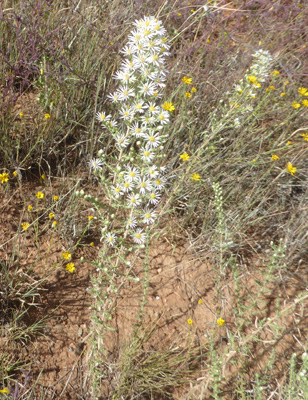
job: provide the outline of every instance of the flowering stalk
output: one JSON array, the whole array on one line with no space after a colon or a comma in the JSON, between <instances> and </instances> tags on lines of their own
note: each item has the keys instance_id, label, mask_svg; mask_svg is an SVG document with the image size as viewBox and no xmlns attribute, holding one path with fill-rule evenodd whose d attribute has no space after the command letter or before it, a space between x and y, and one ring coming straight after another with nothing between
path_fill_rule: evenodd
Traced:
<instances>
[{"instance_id":1,"label":"flowering stalk","mask_svg":"<svg viewBox=\"0 0 308 400\"><path fill-rule=\"evenodd\" d=\"M165 86L167 73L165 62L169 47L162 22L153 17L145 17L134 22L134 28L128 37L128 43L121 52L126 56L114 77L120 84L115 92L108 95L114 109L118 111L118 117L102 112L97 112L96 117L102 125L106 139L111 139L111 145L106 151L100 150L96 159L90 160L89 165L99 177L105 197L104 201L89 195L84 195L83 191L77 193L92 202L98 213L102 226L102 235L101 240L104 244L99 260L96 264L98 271L97 277L93 278L91 293L96 303L92 305L93 353L90 357L97 366L103 350L103 327L108 328L108 322L111 318L113 303L108 294L110 290L117 293L122 284L117 280L121 273L118 267L120 262L128 266L124 279L140 280L131 275L133 265L127 259L127 253L149 241L149 228L155 221L157 217L156 209L166 182L164 175L165 167L161 166L163 145L167 138L165 127L170 121L170 113L175 109L171 102L162 103L160 93ZM106 286L107 279L108 290L103 290L101 286Z\"/></svg>"},{"instance_id":2,"label":"flowering stalk","mask_svg":"<svg viewBox=\"0 0 308 400\"><path fill-rule=\"evenodd\" d=\"M135 28L128 37L128 43L122 51L125 57L118 72L113 77L121 83L115 92L108 95L109 100L113 103L119 114L119 120L103 112L98 112L96 116L106 132L112 138L114 147L112 153L107 155L101 150L98 158L89 162L90 167L100 175L105 191L112 217L117 217L117 225L107 220L107 213L102 214L104 227L102 239L106 241L109 246L115 246L117 242L122 243L124 238L141 245L146 239L145 227L154 223L157 214L154 209L159 202L166 180L163 175L166 169L158 164L163 156L162 151L167 135L164 131L164 127L170 122L170 114L174 109L173 105L169 102L159 105L161 96L160 92L165 86L167 72L165 68L165 58L168 54L169 45L165 36L166 31L159 20L153 17L145 17L134 23ZM123 209L120 217L118 209ZM124 216L126 222L121 222Z\"/></svg>"}]
</instances>

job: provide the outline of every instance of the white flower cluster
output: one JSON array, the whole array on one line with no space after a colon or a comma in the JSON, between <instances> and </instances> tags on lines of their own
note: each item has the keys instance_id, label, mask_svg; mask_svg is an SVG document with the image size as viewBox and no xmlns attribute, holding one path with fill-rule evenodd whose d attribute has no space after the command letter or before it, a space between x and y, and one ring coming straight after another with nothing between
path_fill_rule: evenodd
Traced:
<instances>
[{"instance_id":1,"label":"white flower cluster","mask_svg":"<svg viewBox=\"0 0 308 400\"><path fill-rule=\"evenodd\" d=\"M250 67L250 74L255 76L257 78L259 82L264 82L266 78L269 74L269 70L273 61L273 57L271 55L269 51L260 49L261 50L257 50L252 56L256 59L255 60L254 64Z\"/></svg>"},{"instance_id":2,"label":"white flower cluster","mask_svg":"<svg viewBox=\"0 0 308 400\"><path fill-rule=\"evenodd\" d=\"M113 174L108 182L109 186L107 191L111 202L113 206L126 205L128 219L125 224L125 229L128 229L134 242L138 244L145 242L146 236L140 225L147 225L153 223L157 214L153 208L159 202L166 180L163 176L166 168L159 166L159 162L163 156L161 151L167 135L163 133L164 126L170 122L170 112L174 109L171 103L166 102L162 105L156 104L161 97L160 90L165 87L167 72L165 68L165 57L169 54L165 28L162 26L162 22L153 17L145 17L134 22L134 28L128 37L128 43L121 52L126 56L114 78L119 81L119 87L115 92L108 95L108 99L114 104L120 114L118 123L112 116L102 112L96 114L97 118L114 139L116 167L112 170ZM109 245L114 246L117 236L114 231L103 235ZM91 167L98 170L103 166L96 159L89 162Z\"/></svg>"},{"instance_id":3,"label":"white flower cluster","mask_svg":"<svg viewBox=\"0 0 308 400\"><path fill-rule=\"evenodd\" d=\"M269 70L271 66L273 59L269 52L270 51L260 49L255 52L252 56L255 58L254 62L249 69L245 72L245 78L240 80L239 83L235 87L235 92L242 96L246 96L250 99L253 99L257 96L256 91L263 86L259 83L265 81L269 74ZM240 127L240 121L238 117L234 121L234 127L236 128ZM253 108L249 103L246 107L246 112L252 112ZM241 100L243 101L243 97Z\"/></svg>"}]
</instances>

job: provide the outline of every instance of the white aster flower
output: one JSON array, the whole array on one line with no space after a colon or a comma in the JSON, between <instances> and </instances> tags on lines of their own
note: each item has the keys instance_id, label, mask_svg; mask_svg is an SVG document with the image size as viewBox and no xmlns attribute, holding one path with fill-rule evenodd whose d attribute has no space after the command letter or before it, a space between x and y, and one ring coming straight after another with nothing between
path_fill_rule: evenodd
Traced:
<instances>
[{"instance_id":1,"label":"white aster flower","mask_svg":"<svg viewBox=\"0 0 308 400\"><path fill-rule=\"evenodd\" d=\"M104 113L99 112L95 114L97 115L96 116L97 120L103 123L104 123L110 120L111 119L111 115L107 115Z\"/></svg>"},{"instance_id":2,"label":"white aster flower","mask_svg":"<svg viewBox=\"0 0 308 400\"><path fill-rule=\"evenodd\" d=\"M138 138L139 137L143 136L144 132L144 127L140 127L138 123L139 122L134 122L129 129L129 132L134 136Z\"/></svg>"},{"instance_id":3,"label":"white aster flower","mask_svg":"<svg viewBox=\"0 0 308 400\"><path fill-rule=\"evenodd\" d=\"M128 37L128 41L129 43L134 45L140 42L143 38L141 33L139 29L134 29L136 30L131 31L130 35Z\"/></svg>"},{"instance_id":4,"label":"white aster flower","mask_svg":"<svg viewBox=\"0 0 308 400\"><path fill-rule=\"evenodd\" d=\"M144 66L141 66L140 71L141 76L142 74L142 78L147 79L148 79L148 78L151 74L152 73L151 69L149 69L146 65L142 65Z\"/></svg>"},{"instance_id":5,"label":"white aster flower","mask_svg":"<svg viewBox=\"0 0 308 400\"><path fill-rule=\"evenodd\" d=\"M119 93L117 92L113 93L111 93L108 95L107 96L108 99L114 103L116 103L120 101L119 97Z\"/></svg>"},{"instance_id":6,"label":"white aster flower","mask_svg":"<svg viewBox=\"0 0 308 400\"><path fill-rule=\"evenodd\" d=\"M154 157L154 153L152 152L147 148L143 147L143 149L142 147L140 151L141 157L141 159L146 162L150 162L152 161Z\"/></svg>"},{"instance_id":7,"label":"white aster flower","mask_svg":"<svg viewBox=\"0 0 308 400\"><path fill-rule=\"evenodd\" d=\"M148 176L153 179L157 177L159 174L159 173L158 169L156 165L153 165L146 170L148 171L146 171Z\"/></svg>"},{"instance_id":8,"label":"white aster flower","mask_svg":"<svg viewBox=\"0 0 308 400\"><path fill-rule=\"evenodd\" d=\"M127 221L126 226L127 229L134 229L137 225L137 221L135 217L134 216L130 216Z\"/></svg>"},{"instance_id":9,"label":"white aster flower","mask_svg":"<svg viewBox=\"0 0 308 400\"><path fill-rule=\"evenodd\" d=\"M88 163L89 167L95 171L100 170L101 170L103 165L103 161L99 158L95 158L97 159L91 159Z\"/></svg>"},{"instance_id":10,"label":"white aster flower","mask_svg":"<svg viewBox=\"0 0 308 400\"><path fill-rule=\"evenodd\" d=\"M123 193L121 187L117 185L118 186L111 186L111 189L113 194L115 198L117 198L122 195L123 195Z\"/></svg>"},{"instance_id":11,"label":"white aster flower","mask_svg":"<svg viewBox=\"0 0 308 400\"><path fill-rule=\"evenodd\" d=\"M117 146L122 147L124 148L128 146L129 142L130 141L125 138L125 135L117 134L116 138L115 138Z\"/></svg>"},{"instance_id":12,"label":"white aster flower","mask_svg":"<svg viewBox=\"0 0 308 400\"><path fill-rule=\"evenodd\" d=\"M144 243L146 239L146 235L140 227L139 229L137 229L135 233L131 235L135 243L140 244Z\"/></svg>"},{"instance_id":13,"label":"white aster flower","mask_svg":"<svg viewBox=\"0 0 308 400\"><path fill-rule=\"evenodd\" d=\"M153 65L158 66L164 64L164 58L160 55L156 53L154 53L147 57L147 62Z\"/></svg>"},{"instance_id":14,"label":"white aster flower","mask_svg":"<svg viewBox=\"0 0 308 400\"><path fill-rule=\"evenodd\" d=\"M154 181L154 185L155 189L159 190L163 189L165 185L166 179L161 177L156 177L156 179Z\"/></svg>"},{"instance_id":15,"label":"white aster flower","mask_svg":"<svg viewBox=\"0 0 308 400\"><path fill-rule=\"evenodd\" d=\"M148 192L152 190L152 186L150 181L147 178L143 177L144 178L140 178L136 184L136 187L140 189L139 190L140 194L145 194L147 190Z\"/></svg>"},{"instance_id":16,"label":"white aster flower","mask_svg":"<svg viewBox=\"0 0 308 400\"><path fill-rule=\"evenodd\" d=\"M156 118L160 123L164 125L164 124L168 124L170 120L169 121L170 116L169 118L169 113L167 111L163 110L156 116Z\"/></svg>"},{"instance_id":17,"label":"white aster flower","mask_svg":"<svg viewBox=\"0 0 308 400\"><path fill-rule=\"evenodd\" d=\"M136 194L132 193L128 195L128 197L127 202L129 206L131 206L135 207L141 204L141 199L139 194L138 193Z\"/></svg>"},{"instance_id":18,"label":"white aster flower","mask_svg":"<svg viewBox=\"0 0 308 400\"><path fill-rule=\"evenodd\" d=\"M121 86L118 91L119 96L119 100L121 101L125 101L126 100L130 98L128 97L135 97L135 93L133 89L126 86Z\"/></svg>"},{"instance_id":19,"label":"white aster flower","mask_svg":"<svg viewBox=\"0 0 308 400\"><path fill-rule=\"evenodd\" d=\"M156 73L152 73L149 77L150 80L154 82L159 88L163 88L167 85L164 83L166 80L166 78L162 75L160 75Z\"/></svg>"},{"instance_id":20,"label":"white aster flower","mask_svg":"<svg viewBox=\"0 0 308 400\"><path fill-rule=\"evenodd\" d=\"M121 65L121 70L125 71L131 74L132 73L135 71L136 67L136 66L133 61L134 60L124 60Z\"/></svg>"},{"instance_id":21,"label":"white aster flower","mask_svg":"<svg viewBox=\"0 0 308 400\"><path fill-rule=\"evenodd\" d=\"M135 115L134 110L133 108L123 108L119 110L120 118L127 121L131 120L134 116Z\"/></svg>"},{"instance_id":22,"label":"white aster flower","mask_svg":"<svg viewBox=\"0 0 308 400\"><path fill-rule=\"evenodd\" d=\"M109 120L106 124L107 127L112 128L116 127L118 124L119 123L115 120Z\"/></svg>"},{"instance_id":23,"label":"white aster flower","mask_svg":"<svg viewBox=\"0 0 308 400\"><path fill-rule=\"evenodd\" d=\"M161 141L161 136L160 138L159 133L149 133L144 135L144 139L146 140L146 146L150 149L155 148L159 146Z\"/></svg>"},{"instance_id":24,"label":"white aster flower","mask_svg":"<svg viewBox=\"0 0 308 400\"><path fill-rule=\"evenodd\" d=\"M114 246L114 245L116 241L116 235L114 234L108 233L106 236L106 241L110 246Z\"/></svg>"},{"instance_id":25,"label":"white aster flower","mask_svg":"<svg viewBox=\"0 0 308 400\"><path fill-rule=\"evenodd\" d=\"M137 56L135 56L133 57L133 61L138 68L141 68L139 67L143 66L147 65L148 61L147 62L147 57L142 53Z\"/></svg>"},{"instance_id":26,"label":"white aster flower","mask_svg":"<svg viewBox=\"0 0 308 400\"><path fill-rule=\"evenodd\" d=\"M134 187L134 184L132 180L126 180L123 184L122 189L124 193L127 192L127 193L132 191Z\"/></svg>"},{"instance_id":27,"label":"white aster flower","mask_svg":"<svg viewBox=\"0 0 308 400\"><path fill-rule=\"evenodd\" d=\"M142 115L141 118L141 122L145 125L143 126L151 125L155 124L155 117L153 116L146 115Z\"/></svg>"},{"instance_id":28,"label":"white aster flower","mask_svg":"<svg viewBox=\"0 0 308 400\"><path fill-rule=\"evenodd\" d=\"M149 102L147 105L148 111L149 113L150 111L151 115L154 115L160 112L161 110L162 109L153 102Z\"/></svg>"},{"instance_id":29,"label":"white aster flower","mask_svg":"<svg viewBox=\"0 0 308 400\"><path fill-rule=\"evenodd\" d=\"M151 224L154 223L155 219L157 214L153 211L147 210L145 210L143 216L143 222L147 224Z\"/></svg>"},{"instance_id":30,"label":"white aster flower","mask_svg":"<svg viewBox=\"0 0 308 400\"><path fill-rule=\"evenodd\" d=\"M129 56L133 54L133 50L132 46L128 46L128 45L126 46L119 52L122 53L126 56Z\"/></svg>"},{"instance_id":31,"label":"white aster flower","mask_svg":"<svg viewBox=\"0 0 308 400\"><path fill-rule=\"evenodd\" d=\"M154 190L155 191L152 191L149 195L149 203L155 205L158 203L161 197L161 194L158 192Z\"/></svg>"},{"instance_id":32,"label":"white aster flower","mask_svg":"<svg viewBox=\"0 0 308 400\"><path fill-rule=\"evenodd\" d=\"M153 82L148 81L139 86L140 94L144 96L150 96L154 95L155 89L156 91L156 87L153 83Z\"/></svg>"},{"instance_id":33,"label":"white aster flower","mask_svg":"<svg viewBox=\"0 0 308 400\"><path fill-rule=\"evenodd\" d=\"M131 84L135 82L136 80L136 76L132 73L126 70L122 71L119 71L114 75L114 79L118 79L122 81L123 84Z\"/></svg>"},{"instance_id":34,"label":"white aster flower","mask_svg":"<svg viewBox=\"0 0 308 400\"><path fill-rule=\"evenodd\" d=\"M234 123L235 127L239 127L240 126L240 122L239 118L235 118Z\"/></svg>"},{"instance_id":35,"label":"white aster flower","mask_svg":"<svg viewBox=\"0 0 308 400\"><path fill-rule=\"evenodd\" d=\"M132 181L138 181L140 177L140 172L137 168L128 166L126 171L124 172L126 180L131 182Z\"/></svg>"},{"instance_id":36,"label":"white aster flower","mask_svg":"<svg viewBox=\"0 0 308 400\"><path fill-rule=\"evenodd\" d=\"M146 44L145 42L145 47L146 47L151 51L154 53L158 53L159 52L161 47L160 45L160 41L155 39L153 39L149 40Z\"/></svg>"},{"instance_id":37,"label":"white aster flower","mask_svg":"<svg viewBox=\"0 0 308 400\"><path fill-rule=\"evenodd\" d=\"M133 105L133 109L137 112L140 113L144 113L144 111L146 107L146 105L145 105L143 100L138 100L140 101L136 101Z\"/></svg>"}]
</instances>

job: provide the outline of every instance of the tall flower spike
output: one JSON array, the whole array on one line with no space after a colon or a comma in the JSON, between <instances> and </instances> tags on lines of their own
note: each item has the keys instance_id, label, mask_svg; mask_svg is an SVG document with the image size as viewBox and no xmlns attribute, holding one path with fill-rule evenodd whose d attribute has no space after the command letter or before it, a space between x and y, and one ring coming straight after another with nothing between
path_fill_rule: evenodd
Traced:
<instances>
[{"instance_id":1,"label":"tall flower spike","mask_svg":"<svg viewBox=\"0 0 308 400\"><path fill-rule=\"evenodd\" d=\"M140 244L145 241L145 234L141 228L155 222L157 214L153 209L158 204L167 179L159 178L162 167L159 163L161 152L161 145L167 137L166 128L170 122L171 113L175 108L172 103L160 100L162 90L165 86L166 77L168 72L165 67L169 47L166 31L161 21L150 15L134 22L134 27L128 37L128 43L121 51L124 57L119 69L113 77L118 84L118 89L106 97L118 107L118 118L101 111L96 116L103 128L108 131L113 141L114 149L111 156L103 159L107 169L118 171L102 181L108 186L107 191L110 203L126 209L127 214L123 229L137 229L135 235L130 236L134 243ZM109 232L107 227L104 237L109 246L113 246L121 229ZM90 166L102 173L99 169L101 165L93 165L94 159ZM114 121L111 128L110 121Z\"/></svg>"}]
</instances>

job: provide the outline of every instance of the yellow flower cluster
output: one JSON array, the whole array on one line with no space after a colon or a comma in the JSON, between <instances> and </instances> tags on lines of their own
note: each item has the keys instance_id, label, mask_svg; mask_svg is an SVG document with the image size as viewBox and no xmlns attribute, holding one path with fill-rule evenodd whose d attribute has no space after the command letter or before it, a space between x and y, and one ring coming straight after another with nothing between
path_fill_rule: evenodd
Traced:
<instances>
[{"instance_id":1,"label":"yellow flower cluster","mask_svg":"<svg viewBox=\"0 0 308 400\"><path fill-rule=\"evenodd\" d=\"M194 87L192 87L191 92L187 91L186 90L185 96L186 98L190 98L192 97L192 93L196 92L198 90ZM183 80L184 84L191 85L192 83L192 78L190 78L186 76L185 75L182 79L182 82Z\"/></svg>"}]
</instances>

